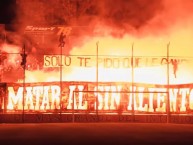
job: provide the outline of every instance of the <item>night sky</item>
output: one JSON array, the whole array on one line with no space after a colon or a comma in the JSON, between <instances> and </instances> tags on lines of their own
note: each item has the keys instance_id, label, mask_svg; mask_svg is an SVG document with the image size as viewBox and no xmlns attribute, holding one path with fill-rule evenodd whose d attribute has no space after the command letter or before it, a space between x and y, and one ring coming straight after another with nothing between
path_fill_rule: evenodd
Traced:
<instances>
[{"instance_id":1,"label":"night sky","mask_svg":"<svg viewBox=\"0 0 193 145\"><path fill-rule=\"evenodd\" d=\"M0 23L5 24L11 24L16 14L16 0L1 0L0 3Z\"/></svg>"}]
</instances>

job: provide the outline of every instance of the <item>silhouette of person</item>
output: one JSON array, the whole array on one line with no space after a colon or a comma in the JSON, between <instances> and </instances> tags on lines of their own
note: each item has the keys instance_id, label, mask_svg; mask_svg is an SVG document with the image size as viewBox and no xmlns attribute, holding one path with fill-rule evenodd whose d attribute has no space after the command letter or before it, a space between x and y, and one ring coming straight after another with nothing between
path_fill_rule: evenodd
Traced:
<instances>
[{"instance_id":1,"label":"silhouette of person","mask_svg":"<svg viewBox=\"0 0 193 145\"><path fill-rule=\"evenodd\" d=\"M59 43L58 47L64 47L65 43L64 39L66 38L66 34L65 36L63 32L61 32L59 39Z\"/></svg>"},{"instance_id":2,"label":"silhouette of person","mask_svg":"<svg viewBox=\"0 0 193 145\"><path fill-rule=\"evenodd\" d=\"M172 63L173 67L173 72L175 79L177 77L176 72L177 74L178 67L178 63L176 59L174 59Z\"/></svg>"}]
</instances>

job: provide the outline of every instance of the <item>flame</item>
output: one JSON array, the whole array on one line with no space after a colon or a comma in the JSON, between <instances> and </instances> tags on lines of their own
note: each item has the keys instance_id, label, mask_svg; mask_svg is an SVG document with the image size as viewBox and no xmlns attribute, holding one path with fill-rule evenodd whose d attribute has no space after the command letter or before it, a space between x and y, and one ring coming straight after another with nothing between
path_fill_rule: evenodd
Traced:
<instances>
[{"instance_id":1,"label":"flame","mask_svg":"<svg viewBox=\"0 0 193 145\"><path fill-rule=\"evenodd\" d=\"M113 4L109 6L110 1L96 3L99 13L97 18L101 18L101 22L96 19L91 19L88 26L92 26L91 31L82 33L77 36L77 41L69 42L66 45L64 49L64 55L75 56L89 56L96 57L96 43L99 42L98 51L98 56L113 57L132 57L132 44L133 46L133 54L134 58L139 56L142 57L167 57L167 44L170 43L169 52L169 57L176 57L180 58L191 59L188 63L179 64L176 79L173 74L172 65L169 66L169 78L171 84L188 83L193 82L193 76L192 61L193 57L192 52L193 45L192 40L193 36L192 17L190 12L192 11L192 2L183 3L180 1L168 1L164 0L163 2L149 4L148 0L141 4L137 1L133 2L128 2L126 6L121 0L117 5L121 7L115 8ZM134 68L134 79L132 76L132 68L105 68L99 65L98 70L96 65L94 62L93 65L88 67L80 66L63 67L62 70L54 70L40 69L30 70L30 66L25 72L25 82L40 82L65 81L96 81L98 76L98 81L125 82L131 82L132 80L135 82L148 83L167 84L167 66L165 65ZM0 49L10 53L20 53L21 47L6 44ZM14 55L10 54L7 60L7 64L15 65L18 66L18 60L21 61L20 55ZM41 3L24 3L20 2L21 10L27 9L28 7L40 4ZM137 13L143 4L148 7L144 7L144 12L145 20ZM126 14L128 7L133 9L134 15L139 17L134 18ZM38 49L33 47L31 53L35 56ZM81 22L90 16L83 16L77 20ZM42 8L39 12L41 16L47 15ZM28 56L28 62L33 62L35 59ZM19 17L20 20L26 18L29 20L26 14L23 16ZM119 12L125 13L122 15L114 15ZM13 71L19 76L21 76L20 72ZM77 65L80 60L75 59ZM108 8L104 9L105 5L109 5ZM65 50L70 50L69 54ZM57 47L52 50L58 50ZM180 17L179 18L175 16L176 14ZM57 6L57 3L52 5ZM170 7L174 5L175 3L175 7Z\"/></svg>"},{"instance_id":2,"label":"flame","mask_svg":"<svg viewBox=\"0 0 193 145\"><path fill-rule=\"evenodd\" d=\"M139 56L146 57L150 57L154 56L159 58L162 57L167 58L167 43L168 37L157 38L153 37L149 37L141 39L135 38L130 36L126 36L120 39L115 38L108 36L110 37L93 37L88 41L81 47L75 47L71 50L70 55L79 56L83 56L88 55L88 57L96 57L96 43L99 39L99 46L98 50L99 56L110 57L131 57L132 50L131 52L132 43L134 43L134 58ZM180 63L177 73L177 78L174 77L172 68L174 67L170 64L169 66L170 78L170 83L174 84L189 83L193 81L193 75L192 77L193 69L191 68L192 62L191 49L190 40L179 41L179 35L183 35L189 38L193 38L188 31L183 30L176 34L170 39L171 45L169 50L171 57L175 57L179 58L190 59L187 63ZM144 67L134 68L134 82L147 83L167 84L167 65L161 65L159 66L148 66ZM73 66L69 68L64 67L62 70L62 81L96 81L97 70L96 61L91 67L77 66ZM115 68L104 68L104 66L99 65L98 70L98 81L105 82L132 82L132 68ZM60 71L54 71L46 72L35 70L37 71L26 71L26 81L29 82L43 82L60 81ZM80 64L79 60L74 60L76 64ZM184 48L182 52L180 48Z\"/></svg>"},{"instance_id":3,"label":"flame","mask_svg":"<svg viewBox=\"0 0 193 145\"><path fill-rule=\"evenodd\" d=\"M90 57L96 59L96 42L100 41L99 42L98 53L99 59L102 55L105 59L105 57L114 57L118 58L127 57L131 57L132 53L132 43L134 47L133 52L134 58L139 56L142 57L158 57L158 58L162 57L167 58L167 43L168 37L154 38L156 37L148 37L140 39L132 36L127 35L122 38L115 38L111 36L103 37L93 37L89 39L80 47L74 47L70 52L70 56L85 56ZM97 75L98 70L98 81L105 82L132 82L132 68L124 68L121 66L118 68L105 68L100 62L97 71L96 60L92 62L92 66L87 67L85 66L76 65L81 63L79 59L73 59L75 66L67 67L63 67L61 71L59 70L54 70L49 71L45 70L25 70L25 82L46 82L61 81L96 81ZM190 59L190 61L180 64L177 73L177 78L174 78L172 71L172 65L169 66L170 70L170 83L174 84L185 83L189 83L193 81L193 75L192 77L193 70L191 67L192 64L191 47L193 47L190 43L190 38L193 38L189 31L184 28L186 30L179 30L177 34L174 33L170 40L171 45L169 50L171 57ZM134 68L134 75L133 82L148 83L167 84L167 65L161 65L159 66L150 66ZM6 63L18 66L18 61L21 62L21 57L18 53L20 48L12 45L4 45L4 50L9 50L6 52L11 52L15 51L17 55L9 54L8 58ZM179 41L181 35L188 37L189 39L184 39L183 41ZM33 61L29 56L28 61ZM180 48L184 48L182 52ZM62 73L62 79L60 74L60 73Z\"/></svg>"},{"instance_id":4,"label":"flame","mask_svg":"<svg viewBox=\"0 0 193 145\"><path fill-rule=\"evenodd\" d=\"M192 41L193 37L192 16L190 16L192 9L192 2L190 1L182 5L181 1L169 1L163 0L163 11L160 3L153 3L153 7L149 7L147 8L143 6L144 14L136 12L137 9L141 11L142 5L141 6L138 1L133 2L127 2L128 6L134 10L134 18L127 17L131 15L121 15L119 9L114 7L116 5L111 5L104 9L104 8L110 1L105 4L105 2L99 2L101 11L99 14L102 22L98 22L98 19L91 20L90 25L93 24L92 33L87 32L82 36L83 38L78 37L75 44L66 44L63 55L67 55L75 57L78 56L86 58L94 58L95 61L92 61L87 67L86 62L80 63L80 59L73 59L73 65L55 69L40 68L34 69L30 69L32 65L27 65L28 69L23 72L15 70L12 74L17 74L17 76L23 76L26 82L53 82L66 81L115 82L129 82L142 83L163 84L167 84L168 78L170 84L174 84L193 83L193 58L192 51L193 45ZM170 58L179 58L188 59L188 61L179 64L177 72L177 78L173 73L173 68L172 64L156 65L149 65L141 67L131 67L125 68L120 63L119 67L105 67L103 59L101 63L101 57L113 57L117 58L130 57L136 58L138 57L149 58L153 57L160 58L166 58L168 53ZM8 58L4 65L10 65L18 67L21 60L19 53L20 53L21 47L13 45L5 44L0 49L8 53ZM108 110L108 97L109 85L105 89L100 91L106 91L103 97L99 95L99 111L102 107L100 104L105 103L104 108ZM148 107L146 106L142 107L143 97L139 95L139 106L138 110L153 112L153 106ZM120 96L115 98L111 98L110 102L115 102L118 106L120 103ZM47 95L43 101L43 104L40 109L49 109L44 107L44 104L48 104ZM185 97L183 95L181 111L185 111ZM34 53L38 53L37 48L33 47L30 54L35 56ZM165 104L162 106L158 106L157 111L161 111L165 110ZM158 104L160 105L164 98L159 94ZM29 55L28 58L28 62L35 62L34 58ZM56 102L59 102L59 92L55 97ZM30 104L32 102L31 97L33 96L26 96ZM74 108L86 108L80 104ZM132 103L128 104L128 110L131 110ZM8 105L8 109L14 109L12 105ZM148 1L144 1L144 4L151 5ZM81 94L80 92L79 101L82 102ZM44 15L43 9L39 10L43 12L38 15ZM150 93L150 103L153 99ZM22 98L15 98L14 102ZM71 109L72 105L68 105L68 109ZM124 4L118 4L122 8ZM96 45L97 41L99 42L98 48ZM56 46L53 50L59 50ZM70 50L69 54L67 54L66 50ZM134 100L134 105L136 108L136 101ZM137 4L137 8L132 7ZM161 11L156 11L157 7ZM151 10L153 10L152 15L150 15ZM136 14L140 18L135 18ZM169 52L167 50L167 45L169 48ZM130 102L131 102L132 96L130 96ZM113 109L114 109L114 106L109 106ZM175 6L171 7L175 2ZM127 5L124 9L128 9ZM112 19L107 18L108 15ZM97 61L99 61L99 65L97 65ZM39 110L39 106L35 109ZM142 17L146 15L145 19ZM96 59L98 55L99 60ZM80 87L79 90L84 89ZM16 53L17 55L11 54Z\"/></svg>"}]
</instances>

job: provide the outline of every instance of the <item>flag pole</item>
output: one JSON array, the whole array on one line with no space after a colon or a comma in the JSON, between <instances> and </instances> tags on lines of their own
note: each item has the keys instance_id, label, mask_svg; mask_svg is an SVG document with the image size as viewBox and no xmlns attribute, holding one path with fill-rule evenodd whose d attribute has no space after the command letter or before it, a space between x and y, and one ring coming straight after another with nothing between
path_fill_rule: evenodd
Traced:
<instances>
[{"instance_id":1,"label":"flag pole","mask_svg":"<svg viewBox=\"0 0 193 145\"><path fill-rule=\"evenodd\" d=\"M25 44L24 42L22 50L23 52L22 51L23 55L22 57L24 58L22 58L23 66L23 95L22 102L23 106L22 119L23 123L25 122L24 115L25 111L24 104L25 106L24 102L25 96L24 98L25 92L24 93L25 89L25 85L26 81L25 83L26 76L25 78L26 63L26 49Z\"/></svg>"},{"instance_id":2,"label":"flag pole","mask_svg":"<svg viewBox=\"0 0 193 145\"><path fill-rule=\"evenodd\" d=\"M131 84L132 82L132 114L133 118L132 116L133 120L134 122L135 120L135 118L134 113L135 115L134 110L134 106L135 108L134 103L134 55L133 57L134 53L134 49L133 51L134 47L134 43L132 43L132 59L131 60L132 68L131 72L132 70L131 74L132 72Z\"/></svg>"},{"instance_id":3,"label":"flag pole","mask_svg":"<svg viewBox=\"0 0 193 145\"><path fill-rule=\"evenodd\" d=\"M167 123L171 122L170 121L170 97L169 92L170 84L169 69L169 53L170 41L167 45Z\"/></svg>"},{"instance_id":4,"label":"flag pole","mask_svg":"<svg viewBox=\"0 0 193 145\"><path fill-rule=\"evenodd\" d=\"M96 45L96 90L97 94L96 101L96 114L98 118L98 46L99 42L97 40Z\"/></svg>"}]
</instances>

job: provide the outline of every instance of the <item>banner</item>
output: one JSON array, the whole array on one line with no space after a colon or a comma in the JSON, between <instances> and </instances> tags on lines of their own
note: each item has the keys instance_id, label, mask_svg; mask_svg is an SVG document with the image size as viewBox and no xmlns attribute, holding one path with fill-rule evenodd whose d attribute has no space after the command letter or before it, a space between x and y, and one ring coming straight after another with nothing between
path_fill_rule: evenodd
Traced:
<instances>
[{"instance_id":1,"label":"banner","mask_svg":"<svg viewBox=\"0 0 193 145\"><path fill-rule=\"evenodd\" d=\"M81 67L92 67L96 66L96 62L97 60L96 56L87 56L81 55L83 56L79 56L67 55L69 56L61 55L44 55L44 67L60 67L60 64L65 67L65 66L70 67L76 66ZM180 64L184 63L188 63L190 60L190 59L174 57L168 59L167 57L134 57L133 60L133 66L134 68L141 67L149 67L165 65L168 63L174 66ZM132 66L132 57L122 56L98 56L98 65L104 68L131 68Z\"/></svg>"},{"instance_id":2,"label":"banner","mask_svg":"<svg viewBox=\"0 0 193 145\"><path fill-rule=\"evenodd\" d=\"M25 87L21 84L7 84L7 98L4 98L5 104L2 108L9 112L15 112L22 111L23 109L27 112L52 112L57 111L68 112L72 111L79 112L83 111L94 112L98 111L102 113L128 113L134 110L136 114L137 113L166 113L168 106L171 113L192 113L193 109L193 84L177 85L170 85L168 89L166 85L138 84L134 84L132 87L131 83L103 83L99 82L97 86L95 82L63 82L61 83L35 83L25 84ZM170 104L168 105L168 98Z\"/></svg>"}]
</instances>

